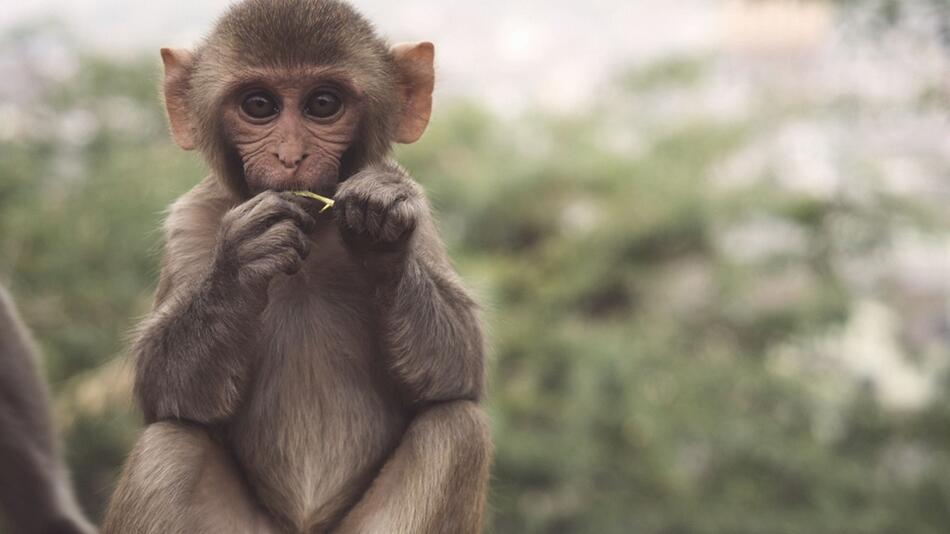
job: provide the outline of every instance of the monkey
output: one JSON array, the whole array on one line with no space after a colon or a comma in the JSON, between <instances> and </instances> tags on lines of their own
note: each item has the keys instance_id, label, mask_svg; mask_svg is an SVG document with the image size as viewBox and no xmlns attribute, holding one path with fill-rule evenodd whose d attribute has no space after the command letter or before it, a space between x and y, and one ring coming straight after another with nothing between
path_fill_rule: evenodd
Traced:
<instances>
[{"instance_id":1,"label":"monkey","mask_svg":"<svg viewBox=\"0 0 950 534\"><path fill-rule=\"evenodd\" d=\"M23 324L7 291L0 285L0 513L0 517L13 534L91 534L96 531L83 515L75 499L64 463L60 455L60 448L50 413L49 393L37 367L37 353L33 339Z\"/></svg>"},{"instance_id":2,"label":"monkey","mask_svg":"<svg viewBox=\"0 0 950 534\"><path fill-rule=\"evenodd\" d=\"M152 309L136 330L130 351L135 360L135 395L147 424L127 459L104 517L104 533L475 533L481 530L492 452L489 425L483 407L486 344L477 303L451 265L423 189L390 157L393 143L415 143L429 125L434 84L434 46L428 42L389 46L361 14L339 0L246 0L229 8L195 50L162 48L164 100L173 140L184 150L198 150L212 172L171 205L164 223L165 249ZM335 200L330 210L295 191L309 191Z\"/></svg>"}]
</instances>

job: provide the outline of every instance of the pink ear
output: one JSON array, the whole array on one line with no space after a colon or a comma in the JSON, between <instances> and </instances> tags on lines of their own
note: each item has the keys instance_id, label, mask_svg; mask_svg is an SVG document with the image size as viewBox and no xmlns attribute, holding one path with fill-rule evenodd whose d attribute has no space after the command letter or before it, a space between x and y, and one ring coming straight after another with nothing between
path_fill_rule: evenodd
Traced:
<instances>
[{"instance_id":1,"label":"pink ear","mask_svg":"<svg viewBox=\"0 0 950 534\"><path fill-rule=\"evenodd\" d=\"M399 87L403 99L400 119L393 141L400 143L413 143L421 137L428 125L432 109L432 95L434 88L434 45L428 42L398 44L392 47L391 52L397 68L399 80Z\"/></svg>"},{"instance_id":2,"label":"pink ear","mask_svg":"<svg viewBox=\"0 0 950 534\"><path fill-rule=\"evenodd\" d=\"M194 61L193 56L188 50L180 49L162 48L160 52L164 65L164 96L171 132L174 140L183 150L193 150L196 146L194 128L188 108L187 94L190 76Z\"/></svg>"}]
</instances>

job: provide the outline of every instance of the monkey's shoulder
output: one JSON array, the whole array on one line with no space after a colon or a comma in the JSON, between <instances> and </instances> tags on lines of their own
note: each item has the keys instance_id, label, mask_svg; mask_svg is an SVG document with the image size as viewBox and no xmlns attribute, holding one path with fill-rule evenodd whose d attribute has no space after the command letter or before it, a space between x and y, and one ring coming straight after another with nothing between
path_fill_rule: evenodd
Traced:
<instances>
[{"instance_id":1,"label":"monkey's shoulder","mask_svg":"<svg viewBox=\"0 0 950 534\"><path fill-rule=\"evenodd\" d=\"M164 224L165 232L170 235L176 232L201 229L210 226L216 229L221 218L228 210L238 204L238 200L220 184L220 181L213 176L208 176L187 192L174 201L168 208Z\"/></svg>"},{"instance_id":2,"label":"monkey's shoulder","mask_svg":"<svg viewBox=\"0 0 950 534\"><path fill-rule=\"evenodd\" d=\"M217 233L223 215L238 202L213 176L209 176L177 199L169 206L163 225L167 255L200 256L209 254Z\"/></svg>"}]
</instances>

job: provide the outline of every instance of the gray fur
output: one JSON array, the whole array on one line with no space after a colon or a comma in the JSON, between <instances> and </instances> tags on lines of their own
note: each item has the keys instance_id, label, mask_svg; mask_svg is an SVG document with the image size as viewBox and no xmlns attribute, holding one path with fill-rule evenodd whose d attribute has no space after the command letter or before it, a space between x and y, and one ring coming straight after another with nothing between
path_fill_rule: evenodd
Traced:
<instances>
[{"instance_id":1,"label":"gray fur","mask_svg":"<svg viewBox=\"0 0 950 534\"><path fill-rule=\"evenodd\" d=\"M199 138L199 147L214 171L238 194L246 195L241 166L230 149L220 123L219 109L226 95L245 80L250 68L292 68L318 65L344 67L363 89L366 112L358 128L360 143L354 144L343 160L343 179L371 162L383 159L389 151L395 127L394 117L402 105L396 94L397 78L395 68L386 43L376 35L371 24L346 3L333 0L249 0L235 5L222 16L214 30L195 52L197 64L192 73L187 97L190 109L203 133Z\"/></svg>"},{"instance_id":2,"label":"gray fur","mask_svg":"<svg viewBox=\"0 0 950 534\"><path fill-rule=\"evenodd\" d=\"M153 313L140 325L133 351L137 359L136 394L150 424L130 457L108 511L105 533L267 532L479 533L491 454L487 423L479 405L484 390L484 343L476 304L451 267L421 187L387 158L396 119L401 112L392 57L366 21L345 4L331 0L251 0L231 8L197 53L188 88L189 109L196 117L197 144L216 172L176 202L166 220L166 250ZM222 100L248 67L291 71L298 63L346 67L366 90L361 131L347 153L332 212L319 214L319 203L270 190L250 199L241 167L217 118Z\"/></svg>"}]
</instances>

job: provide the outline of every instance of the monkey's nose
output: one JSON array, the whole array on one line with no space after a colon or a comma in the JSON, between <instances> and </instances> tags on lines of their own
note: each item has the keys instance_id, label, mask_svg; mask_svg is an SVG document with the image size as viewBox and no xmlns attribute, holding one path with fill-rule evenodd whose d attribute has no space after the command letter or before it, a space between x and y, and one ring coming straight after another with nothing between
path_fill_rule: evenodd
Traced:
<instances>
[{"instance_id":1,"label":"monkey's nose","mask_svg":"<svg viewBox=\"0 0 950 534\"><path fill-rule=\"evenodd\" d=\"M296 168L301 164L303 160L307 158L308 154L300 152L295 153L277 152L273 154L281 163L286 169L292 169Z\"/></svg>"}]
</instances>

